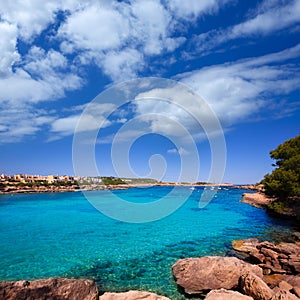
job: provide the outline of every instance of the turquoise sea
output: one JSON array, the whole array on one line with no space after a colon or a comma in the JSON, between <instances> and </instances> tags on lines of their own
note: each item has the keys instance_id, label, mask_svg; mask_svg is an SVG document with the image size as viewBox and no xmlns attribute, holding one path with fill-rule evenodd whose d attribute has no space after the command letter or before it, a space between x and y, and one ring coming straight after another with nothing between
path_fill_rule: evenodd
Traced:
<instances>
[{"instance_id":1,"label":"turquoise sea","mask_svg":"<svg viewBox=\"0 0 300 300\"><path fill-rule=\"evenodd\" d=\"M0 280L12 280L44 278L54 276L81 278L90 278L96 280L101 291L123 291L131 289L148 290L168 296L172 299L185 299L177 290L171 271L172 264L180 258L210 255L230 255L231 240L252 237L273 240L279 236L289 233L290 225L287 221L277 220L268 216L264 210L239 202L244 191L236 189L220 190L208 206L202 209L198 208L198 202L203 188L197 187L183 206L170 216L155 222L138 224L125 223L106 217L94 208L85 198L81 192L71 193L7 195L0 195ZM128 201L143 202L153 201L169 193L173 187L153 187L149 188L136 188L114 192ZM92 197L109 198L110 191L90 191ZM178 188L177 196L184 192L188 187Z\"/></svg>"}]
</instances>

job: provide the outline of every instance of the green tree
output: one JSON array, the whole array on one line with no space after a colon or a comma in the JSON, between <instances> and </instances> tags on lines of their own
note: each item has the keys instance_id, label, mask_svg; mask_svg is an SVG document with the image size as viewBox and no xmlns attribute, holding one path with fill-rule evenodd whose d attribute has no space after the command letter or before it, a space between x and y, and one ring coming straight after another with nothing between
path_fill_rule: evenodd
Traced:
<instances>
[{"instance_id":1,"label":"green tree","mask_svg":"<svg viewBox=\"0 0 300 300\"><path fill-rule=\"evenodd\" d=\"M275 168L271 174L266 174L262 182L264 184L265 192L268 195L283 200L291 199L300 197L300 134L298 136L287 141L280 145L274 150L269 153L272 159L277 160L273 166L277 167Z\"/></svg>"}]
</instances>

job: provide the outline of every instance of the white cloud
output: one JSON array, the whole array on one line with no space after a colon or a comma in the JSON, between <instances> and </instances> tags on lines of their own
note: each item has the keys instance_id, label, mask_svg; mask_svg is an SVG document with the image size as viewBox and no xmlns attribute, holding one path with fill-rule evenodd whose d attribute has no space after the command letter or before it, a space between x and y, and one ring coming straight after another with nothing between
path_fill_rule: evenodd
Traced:
<instances>
[{"instance_id":1,"label":"white cloud","mask_svg":"<svg viewBox=\"0 0 300 300\"><path fill-rule=\"evenodd\" d=\"M134 1L132 7L132 12L134 16L133 23L134 36L138 42L143 44L145 54L150 55L156 55L161 53L164 49L164 43L169 34L168 30L171 20L171 16L165 9L158 0L140 0L138 1Z\"/></svg>"},{"instance_id":2,"label":"white cloud","mask_svg":"<svg viewBox=\"0 0 300 300\"><path fill-rule=\"evenodd\" d=\"M8 22L0 22L0 34L1 38L0 49L0 73L1 77L7 76L11 73L12 65L20 59L20 55L19 55L16 47L17 41L17 28L15 25L7 23Z\"/></svg>"},{"instance_id":3,"label":"white cloud","mask_svg":"<svg viewBox=\"0 0 300 300\"><path fill-rule=\"evenodd\" d=\"M138 71L143 70L144 64L143 55L135 49L126 49L118 52L112 51L106 55L103 56L99 62L100 66L102 66L104 73L111 77L115 81L128 80L128 78L133 78L137 75Z\"/></svg>"},{"instance_id":4,"label":"white cloud","mask_svg":"<svg viewBox=\"0 0 300 300\"><path fill-rule=\"evenodd\" d=\"M27 42L30 42L44 30L50 23L54 22L56 14L59 10L67 10L72 11L76 9L79 5L76 1L68 0L65 1L61 0L43 0L45 1L35 0L26 1L20 0L13 1L0 1L0 10L1 18L9 23L14 24L18 27L18 34L21 39Z\"/></svg>"},{"instance_id":5,"label":"white cloud","mask_svg":"<svg viewBox=\"0 0 300 300\"><path fill-rule=\"evenodd\" d=\"M51 123L51 132L54 133L54 139L74 134L76 132L81 132L93 130L110 126L112 123L107 116L116 108L114 104L110 103L93 103L93 102L87 105L82 105L74 107L72 110L75 111L86 109L86 111L82 111L78 113L70 115L66 117L58 118ZM122 122L122 120L118 120L114 122ZM80 122L80 127L79 124L79 120Z\"/></svg>"},{"instance_id":6,"label":"white cloud","mask_svg":"<svg viewBox=\"0 0 300 300\"><path fill-rule=\"evenodd\" d=\"M197 53L201 52L205 54L225 43L228 41L240 38L246 38L258 36L265 36L270 34L290 27L293 31L293 26L300 22L300 0L289 1L289 2L283 6L281 1L264 1L262 5L258 8L252 17L245 21L225 29L218 30L214 29L208 32L199 35L192 40Z\"/></svg>"},{"instance_id":7,"label":"white cloud","mask_svg":"<svg viewBox=\"0 0 300 300\"><path fill-rule=\"evenodd\" d=\"M40 131L42 127L50 124L55 118L49 114L50 113L43 110L32 109L26 106L16 108L8 106L1 106L0 113L0 143L17 142L21 140L25 137L31 136L35 134Z\"/></svg>"},{"instance_id":8,"label":"white cloud","mask_svg":"<svg viewBox=\"0 0 300 300\"><path fill-rule=\"evenodd\" d=\"M190 153L182 147L181 146L178 150L175 148L174 148L167 150L167 153L172 154L187 155Z\"/></svg>"},{"instance_id":9,"label":"white cloud","mask_svg":"<svg viewBox=\"0 0 300 300\"><path fill-rule=\"evenodd\" d=\"M263 12L259 14L253 18L235 26L231 30L229 34L229 38L245 37L254 34L260 34L265 35L275 31L283 29L290 26L295 23L299 23L300 17L300 0L294 0L285 6L277 7L273 7L268 10Z\"/></svg>"},{"instance_id":10,"label":"white cloud","mask_svg":"<svg viewBox=\"0 0 300 300\"><path fill-rule=\"evenodd\" d=\"M10 105L23 105L24 102L36 102L53 99L56 99L64 96L66 91L78 89L82 84L82 79L77 75L72 73L68 68L66 59L59 53L53 50L49 50L48 52L36 47L32 47L24 61L24 65L17 68L7 76L0 79L0 88L1 92L0 97L0 101L6 101L10 102Z\"/></svg>"},{"instance_id":11,"label":"white cloud","mask_svg":"<svg viewBox=\"0 0 300 300\"><path fill-rule=\"evenodd\" d=\"M186 19L192 18L193 20L203 14L211 14L216 12L221 7L228 2L230 1L228 0L200 0L202 1L196 0L184 0L186 1L178 0L167 0L167 3L172 12L176 14L177 16Z\"/></svg>"},{"instance_id":12,"label":"white cloud","mask_svg":"<svg viewBox=\"0 0 300 300\"><path fill-rule=\"evenodd\" d=\"M294 90L299 89L299 79L297 67L285 61L293 58L300 46L299 45L291 49L257 58L252 58L230 63L208 67L179 76L180 80L189 85L209 103L223 124L228 125L250 118L263 109L271 110L274 105L274 97L280 95L284 95ZM284 115L284 108L282 108L281 114Z\"/></svg>"},{"instance_id":13,"label":"white cloud","mask_svg":"<svg viewBox=\"0 0 300 300\"><path fill-rule=\"evenodd\" d=\"M100 5L87 6L80 10L69 16L65 24L63 24L59 30L59 36L62 38L66 38L79 49L96 50L96 51L103 50L114 49L120 46L129 35L129 27L128 20L115 9L111 6L100 3Z\"/></svg>"},{"instance_id":14,"label":"white cloud","mask_svg":"<svg viewBox=\"0 0 300 300\"><path fill-rule=\"evenodd\" d=\"M232 0L188 0L184 1L174 0L133 0L129 1L87 0L82 2L70 0L0 1L0 34L1 38L0 51L0 105L10 107L7 111L8 119L3 113L0 125L1 136L8 139L14 135L18 138L38 132L44 126L48 126L51 119L51 133L59 135L67 135L73 132L79 116L79 107L73 109L69 116L55 116L37 110L35 104L41 101L56 100L65 96L66 92L79 89L83 83L81 68L94 63L109 77L114 81L129 79L137 76L146 68L151 69L148 60L172 52L186 42L186 38L180 34L195 20L205 14L214 14ZM299 83L295 75L298 71L294 65L282 63L285 58L298 56L300 45L291 49L265 57L255 58L206 68L189 73L182 74L178 78L192 86L208 100L224 124L232 124L250 116L266 105L269 96L283 94L293 90ZM263 2L251 16L244 22L220 31L212 31L197 37L198 46L196 51L205 51L215 48L229 40L258 35L265 35L291 27L300 21L300 1L272 1ZM145 103L138 105L136 113L140 115L153 111L153 116L143 119L152 129L176 135L174 131L174 122L179 122L188 128L194 128L190 116L174 105L169 111L169 104L156 102L154 106ZM98 126L102 116L88 115L85 130ZM170 119L162 124L160 119L154 116L162 112ZM55 26L44 36L40 36L42 32L55 22ZM121 117L115 122L124 123L127 118ZM16 121L23 126L17 128L12 122ZM176 89L167 92L181 94ZM18 49L18 45L26 45L22 49ZM198 108L190 107L196 113ZM34 45L38 40L40 47ZM20 113L25 106L24 115ZM16 111L15 118L11 112ZM198 115L203 117L203 111ZM58 18L58 14L65 16Z\"/></svg>"},{"instance_id":15,"label":"white cloud","mask_svg":"<svg viewBox=\"0 0 300 300\"><path fill-rule=\"evenodd\" d=\"M175 30L175 22L170 13L162 4L159 0L135 0L130 3L109 1L99 3L95 2L88 6L83 6L78 10L69 16L66 21L58 30L58 37L62 40L60 48L66 55L78 51L80 52L77 58L80 64L85 64L96 63L106 75L117 81L136 77L139 72L145 68L145 60L150 56L158 55L174 50L187 40L182 36L172 37Z\"/></svg>"},{"instance_id":16,"label":"white cloud","mask_svg":"<svg viewBox=\"0 0 300 300\"><path fill-rule=\"evenodd\" d=\"M175 78L189 86L208 103L221 122L225 130L236 123L258 118L264 115L270 117L274 112L276 118L279 110L282 117L294 110L293 104L287 105L283 102L279 104L276 97L284 95L292 91L299 90L300 82L299 69L288 60L293 59L298 52L300 45L293 48L277 53L255 58L246 59L235 62L212 66L179 75ZM175 125L180 124L194 137L203 138L203 132L196 123L200 122L202 127L214 132L216 128L211 127L211 113L206 107L193 100L194 95L183 92L179 85L171 88L155 89L141 94L136 98L144 98L144 101L137 101L136 114L143 118L143 122L148 122L153 132L157 132L169 136L178 136L182 134ZM150 100L158 94L162 100Z\"/></svg>"}]
</instances>

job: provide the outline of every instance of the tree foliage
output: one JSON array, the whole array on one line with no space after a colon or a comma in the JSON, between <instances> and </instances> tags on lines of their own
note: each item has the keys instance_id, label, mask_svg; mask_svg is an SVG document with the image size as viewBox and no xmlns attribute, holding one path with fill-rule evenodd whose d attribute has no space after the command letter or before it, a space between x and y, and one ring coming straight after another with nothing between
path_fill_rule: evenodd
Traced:
<instances>
[{"instance_id":1,"label":"tree foliage","mask_svg":"<svg viewBox=\"0 0 300 300\"><path fill-rule=\"evenodd\" d=\"M274 150L269 153L272 159L276 160L274 166L276 167L271 174L266 174L262 182L264 184L265 192L268 195L283 200L300 197L300 135L287 141L280 145Z\"/></svg>"},{"instance_id":2,"label":"tree foliage","mask_svg":"<svg viewBox=\"0 0 300 300\"><path fill-rule=\"evenodd\" d=\"M123 179L112 177L102 177L102 181L104 185L114 185L125 184L127 183L122 180Z\"/></svg>"}]
</instances>

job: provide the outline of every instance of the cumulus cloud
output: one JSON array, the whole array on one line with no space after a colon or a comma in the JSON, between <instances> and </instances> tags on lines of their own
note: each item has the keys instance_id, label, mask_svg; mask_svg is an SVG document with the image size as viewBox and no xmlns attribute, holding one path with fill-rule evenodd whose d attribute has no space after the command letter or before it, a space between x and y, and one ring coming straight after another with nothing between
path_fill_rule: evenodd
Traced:
<instances>
[{"instance_id":1,"label":"cumulus cloud","mask_svg":"<svg viewBox=\"0 0 300 300\"><path fill-rule=\"evenodd\" d=\"M85 64L96 63L102 71L114 81L119 81L136 77L138 73L146 67L145 60L150 56L155 56L175 50L187 40L184 36L173 36L176 30L176 22L166 7L158 0L136 0L129 3L109 1L94 3L89 6L83 6L67 18L65 23L58 29L58 37L62 40L60 48L65 54L79 52L78 59L81 64ZM95 31L90 29L95 27Z\"/></svg>"},{"instance_id":2,"label":"cumulus cloud","mask_svg":"<svg viewBox=\"0 0 300 300\"><path fill-rule=\"evenodd\" d=\"M74 11L79 5L76 1L68 0L64 1L60 0L44 0L46 1L33 0L27 1L18 0L14 1L0 1L0 8L1 18L11 24L15 24L18 28L18 36L23 40L27 42L31 42L37 36L50 24L54 22L57 12L66 10L69 11ZM86 1L87 3L91 1Z\"/></svg>"},{"instance_id":3,"label":"cumulus cloud","mask_svg":"<svg viewBox=\"0 0 300 300\"><path fill-rule=\"evenodd\" d=\"M53 50L46 52L42 49L33 46L24 60L24 65L16 68L13 73L12 70L9 75L1 79L0 80L0 86L1 92L0 97L0 101L7 102L14 106L19 104L22 105L26 102L36 102L53 99L56 99L64 96L66 91L78 89L82 84L82 79L77 75L68 70L66 59L59 53Z\"/></svg>"},{"instance_id":4,"label":"cumulus cloud","mask_svg":"<svg viewBox=\"0 0 300 300\"><path fill-rule=\"evenodd\" d=\"M103 55L100 59L99 64L102 65L103 72L109 76L115 81L128 80L128 78L134 78L138 72L142 70L144 66L144 59L141 53L134 49L126 49L120 52L112 51L106 55Z\"/></svg>"},{"instance_id":5,"label":"cumulus cloud","mask_svg":"<svg viewBox=\"0 0 300 300\"><path fill-rule=\"evenodd\" d=\"M8 22L0 22L0 34L1 38L0 49L0 73L1 77L5 77L11 73L12 66L20 59L20 55L19 55L16 47L17 41L17 29L16 25L7 23Z\"/></svg>"},{"instance_id":6,"label":"cumulus cloud","mask_svg":"<svg viewBox=\"0 0 300 300\"><path fill-rule=\"evenodd\" d=\"M81 10L75 12L68 17L66 21L59 30L58 35L63 39L65 38L71 42L77 49L98 50L114 49L120 46L129 35L129 25L126 18L110 5L104 5L100 2L101 4L85 7Z\"/></svg>"},{"instance_id":7,"label":"cumulus cloud","mask_svg":"<svg viewBox=\"0 0 300 300\"><path fill-rule=\"evenodd\" d=\"M65 96L67 92L80 89L84 83L83 79L85 67L96 66L109 78L114 82L132 78L142 74L144 70L154 68L147 63L155 57L159 58L159 64L163 65L162 57L175 50L187 41L186 30L198 18L206 14L215 14L232 0L182 0L132 0L128 1L88 0L82 2L70 0L32 0L0 1L0 34L1 38L0 51L0 105L11 108L7 112L8 118L2 115L0 127L2 136L7 140L14 136L19 137L36 134L43 126L50 126L52 133L62 137L71 134L79 117L79 109L74 108L73 114L56 116L40 111L36 105L42 101L54 101ZM207 99L224 124L232 124L256 112L267 103L269 92L273 95L283 94L293 90L298 83L295 75L297 71L294 65L281 63L288 56L296 55L299 46L268 56L215 66L182 74L177 78L190 85ZM264 1L245 21L226 29L216 30L197 36L193 41L197 54L214 49L230 40L259 35L267 35L276 31L289 28L298 23L300 18L300 0L280 1ZM169 120L161 124L161 120L153 115L144 120L152 129L174 134L174 122L179 120L188 128L194 128L191 120L182 109L174 106L170 112L167 103L157 103L153 106L146 103L137 105L136 114L141 115L147 112L159 113L164 111ZM92 114L87 121L91 127L96 126L101 118L94 120ZM13 110L22 127L14 127ZM180 96L180 91L169 91ZM125 122L124 118L120 117L118 123Z\"/></svg>"}]
</instances>

